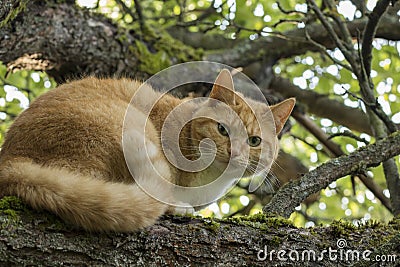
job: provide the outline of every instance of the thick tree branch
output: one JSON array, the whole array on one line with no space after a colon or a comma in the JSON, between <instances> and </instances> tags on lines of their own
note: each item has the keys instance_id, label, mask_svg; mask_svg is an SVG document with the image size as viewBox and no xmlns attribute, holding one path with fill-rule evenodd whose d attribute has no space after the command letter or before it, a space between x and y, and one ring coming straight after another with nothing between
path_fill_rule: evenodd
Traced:
<instances>
[{"instance_id":1,"label":"thick tree branch","mask_svg":"<svg viewBox=\"0 0 400 267\"><path fill-rule=\"evenodd\" d=\"M118 41L118 32L116 27L107 19L71 5L64 4L54 5L47 5L46 2L32 1L26 5L26 11L0 29L0 41L2 45L0 52L0 60L7 64L11 68L22 68L42 70L46 70L57 79L66 76L80 73L107 74L113 73L120 74L126 69L131 69L138 64L137 58L126 49L122 43ZM133 35L129 36L132 41L136 39ZM114 64L104 64L104 62L111 62ZM67 30L64 25L69 25Z\"/></svg>"},{"instance_id":2,"label":"thick tree branch","mask_svg":"<svg viewBox=\"0 0 400 267\"><path fill-rule=\"evenodd\" d=\"M289 183L280 189L270 202L263 208L264 212L272 212L288 218L294 210L306 197L327 187L332 182L344 176L355 173L366 168L379 165L380 163L400 154L400 132L396 132L387 138L378 141L374 144L361 148L347 156L343 156L331 160L326 163L321 165L305 175L301 179Z\"/></svg>"}]
</instances>

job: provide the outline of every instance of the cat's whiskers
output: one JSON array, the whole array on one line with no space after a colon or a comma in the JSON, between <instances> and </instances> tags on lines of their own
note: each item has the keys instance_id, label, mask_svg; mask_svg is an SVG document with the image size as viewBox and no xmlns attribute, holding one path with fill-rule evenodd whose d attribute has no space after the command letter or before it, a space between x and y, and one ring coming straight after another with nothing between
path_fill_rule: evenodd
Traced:
<instances>
[{"instance_id":1,"label":"cat's whiskers","mask_svg":"<svg viewBox=\"0 0 400 267\"><path fill-rule=\"evenodd\" d=\"M283 167L282 168L276 160L274 160L272 164L273 166L277 166L280 170L285 171Z\"/></svg>"},{"instance_id":2,"label":"cat's whiskers","mask_svg":"<svg viewBox=\"0 0 400 267\"><path fill-rule=\"evenodd\" d=\"M249 165L249 169L251 169L254 173L257 171L257 167L254 167L259 165L262 167L260 172L257 173L262 173L262 174L265 178L264 183L268 185L268 187L275 191L274 186L278 188L279 188L281 184L280 181L270 168L268 171L268 167L264 164L258 161L250 159L251 163ZM275 162L274 160L273 165Z\"/></svg>"},{"instance_id":3,"label":"cat's whiskers","mask_svg":"<svg viewBox=\"0 0 400 267\"><path fill-rule=\"evenodd\" d=\"M270 170L269 174L268 172L268 176L269 176L273 179L274 183L274 184L278 189L281 186L281 182L277 176L276 176L272 170ZM272 179L267 179L270 180Z\"/></svg>"}]
</instances>

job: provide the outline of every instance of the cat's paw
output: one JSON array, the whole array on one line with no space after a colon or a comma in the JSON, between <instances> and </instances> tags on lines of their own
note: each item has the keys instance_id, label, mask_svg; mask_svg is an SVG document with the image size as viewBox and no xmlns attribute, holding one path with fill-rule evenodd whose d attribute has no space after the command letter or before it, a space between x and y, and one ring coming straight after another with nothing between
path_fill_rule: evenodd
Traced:
<instances>
[{"instance_id":1,"label":"cat's paw","mask_svg":"<svg viewBox=\"0 0 400 267\"><path fill-rule=\"evenodd\" d=\"M195 211L193 207L189 204L187 203L180 202L176 204L179 206L172 206L168 209L167 213L171 214L182 215L193 215Z\"/></svg>"}]
</instances>

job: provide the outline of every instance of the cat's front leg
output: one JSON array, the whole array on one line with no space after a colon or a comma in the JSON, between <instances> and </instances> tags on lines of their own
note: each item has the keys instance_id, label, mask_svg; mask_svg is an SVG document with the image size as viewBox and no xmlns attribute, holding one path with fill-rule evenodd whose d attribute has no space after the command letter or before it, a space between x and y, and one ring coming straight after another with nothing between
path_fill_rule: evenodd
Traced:
<instances>
[{"instance_id":1,"label":"cat's front leg","mask_svg":"<svg viewBox=\"0 0 400 267\"><path fill-rule=\"evenodd\" d=\"M195 210L190 204L179 201L174 204L176 205L169 206L169 207L166 212L168 214L187 215L193 215L195 211Z\"/></svg>"}]
</instances>

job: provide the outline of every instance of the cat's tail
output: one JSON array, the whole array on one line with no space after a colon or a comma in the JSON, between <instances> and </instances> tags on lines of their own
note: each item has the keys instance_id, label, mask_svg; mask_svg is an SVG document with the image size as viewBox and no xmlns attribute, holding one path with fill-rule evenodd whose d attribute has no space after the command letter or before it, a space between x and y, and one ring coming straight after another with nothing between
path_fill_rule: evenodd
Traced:
<instances>
[{"instance_id":1,"label":"cat's tail","mask_svg":"<svg viewBox=\"0 0 400 267\"><path fill-rule=\"evenodd\" d=\"M166 204L159 202L146 194L135 184L114 183L79 175L63 169L51 167L45 167L28 161L21 160L1 165L0 170L0 195L17 195L34 208L48 210L58 215L63 219L90 231L117 231L121 232L132 231L154 224L158 217L164 213L168 207Z\"/></svg>"}]
</instances>

